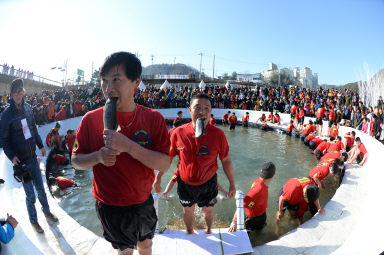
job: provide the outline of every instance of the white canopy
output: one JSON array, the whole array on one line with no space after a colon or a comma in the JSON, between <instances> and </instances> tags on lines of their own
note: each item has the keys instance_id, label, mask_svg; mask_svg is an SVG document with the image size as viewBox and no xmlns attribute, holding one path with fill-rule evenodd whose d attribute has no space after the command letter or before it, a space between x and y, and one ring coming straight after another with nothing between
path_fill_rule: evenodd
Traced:
<instances>
[{"instance_id":1,"label":"white canopy","mask_svg":"<svg viewBox=\"0 0 384 255\"><path fill-rule=\"evenodd\" d=\"M171 86L170 84L166 79L165 82L161 85L160 89L163 89L161 90L168 88L172 87Z\"/></svg>"},{"instance_id":2,"label":"white canopy","mask_svg":"<svg viewBox=\"0 0 384 255\"><path fill-rule=\"evenodd\" d=\"M202 80L199 85L200 90L201 89L204 89L206 86L205 82Z\"/></svg>"},{"instance_id":3,"label":"white canopy","mask_svg":"<svg viewBox=\"0 0 384 255\"><path fill-rule=\"evenodd\" d=\"M146 89L146 85L141 81L138 87L140 90L145 90Z\"/></svg>"}]
</instances>

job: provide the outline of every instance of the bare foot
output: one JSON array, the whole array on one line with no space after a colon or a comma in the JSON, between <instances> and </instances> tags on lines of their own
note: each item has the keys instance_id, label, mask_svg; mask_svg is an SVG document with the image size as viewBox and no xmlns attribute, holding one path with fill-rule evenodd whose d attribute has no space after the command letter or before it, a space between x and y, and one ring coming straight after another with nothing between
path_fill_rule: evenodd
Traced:
<instances>
[{"instance_id":1,"label":"bare foot","mask_svg":"<svg viewBox=\"0 0 384 255\"><path fill-rule=\"evenodd\" d=\"M212 232L210 231L212 230L207 228L205 232L207 234L211 234Z\"/></svg>"},{"instance_id":2,"label":"bare foot","mask_svg":"<svg viewBox=\"0 0 384 255\"><path fill-rule=\"evenodd\" d=\"M194 234L194 230L192 229L187 229L187 234Z\"/></svg>"}]
</instances>

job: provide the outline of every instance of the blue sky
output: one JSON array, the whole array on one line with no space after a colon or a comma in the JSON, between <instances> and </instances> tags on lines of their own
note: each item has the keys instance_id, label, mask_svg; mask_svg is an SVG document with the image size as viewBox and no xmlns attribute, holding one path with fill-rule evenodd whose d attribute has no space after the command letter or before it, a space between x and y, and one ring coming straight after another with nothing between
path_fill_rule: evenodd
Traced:
<instances>
[{"instance_id":1,"label":"blue sky","mask_svg":"<svg viewBox=\"0 0 384 255\"><path fill-rule=\"evenodd\" d=\"M49 67L62 65L68 59L68 77L72 78L76 68L84 69L86 77L90 75L93 61L95 68L99 67L106 56L114 52L123 50L138 53L144 66L151 65L151 55L154 55L153 63L184 63L199 69L200 61L198 53L203 52L202 68L208 75L212 75L213 55L216 55L215 76L235 71L239 73L249 73L262 72L268 68L268 63L272 61L280 67L308 67L319 74L319 83L343 84L363 78L365 62L373 72L384 67L384 0L335 0L312 1L305 0L279 1L268 0L240 1L219 0L205 1L122 1L33 0L0 0L0 64L7 63L59 80L63 76L57 71L52 71Z\"/></svg>"}]
</instances>

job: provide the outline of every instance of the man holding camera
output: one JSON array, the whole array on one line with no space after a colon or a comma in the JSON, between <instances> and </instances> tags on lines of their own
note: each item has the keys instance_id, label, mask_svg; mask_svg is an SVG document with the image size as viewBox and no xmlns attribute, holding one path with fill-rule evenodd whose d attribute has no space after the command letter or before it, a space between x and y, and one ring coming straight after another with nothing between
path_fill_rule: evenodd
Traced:
<instances>
[{"instance_id":1,"label":"man holding camera","mask_svg":"<svg viewBox=\"0 0 384 255\"><path fill-rule=\"evenodd\" d=\"M42 206L42 210L47 218L54 222L58 220L56 216L50 212L49 207L35 150L37 144L42 153L42 157L47 154L37 130L36 125L31 106L25 103L23 98L25 94L23 79L14 79L11 84L11 98L9 106L5 109L2 115L1 122L0 140L3 146L4 152L14 165L14 176L17 181L22 182L24 190L26 194L26 202L29 219L35 231L42 234L44 231L38 223L37 214L35 206L36 198L34 188L36 189L38 198Z\"/></svg>"}]
</instances>

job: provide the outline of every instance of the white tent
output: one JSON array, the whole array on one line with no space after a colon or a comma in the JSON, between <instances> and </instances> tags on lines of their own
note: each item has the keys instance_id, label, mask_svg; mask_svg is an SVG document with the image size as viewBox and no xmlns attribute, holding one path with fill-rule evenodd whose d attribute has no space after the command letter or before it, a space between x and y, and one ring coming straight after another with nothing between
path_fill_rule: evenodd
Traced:
<instances>
[{"instance_id":1,"label":"white tent","mask_svg":"<svg viewBox=\"0 0 384 255\"><path fill-rule=\"evenodd\" d=\"M232 90L232 86L230 84L228 80L225 86L226 88Z\"/></svg>"},{"instance_id":2,"label":"white tent","mask_svg":"<svg viewBox=\"0 0 384 255\"><path fill-rule=\"evenodd\" d=\"M163 89L161 90L168 88L172 87L171 86L170 84L166 79L165 82L161 85L160 89Z\"/></svg>"},{"instance_id":3,"label":"white tent","mask_svg":"<svg viewBox=\"0 0 384 255\"><path fill-rule=\"evenodd\" d=\"M200 90L201 89L204 89L206 86L205 82L202 80L199 85Z\"/></svg>"},{"instance_id":4,"label":"white tent","mask_svg":"<svg viewBox=\"0 0 384 255\"><path fill-rule=\"evenodd\" d=\"M144 90L146 89L146 85L141 81L138 87L139 89L143 91Z\"/></svg>"}]
</instances>

